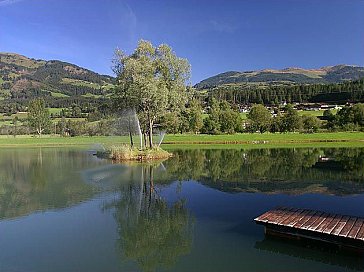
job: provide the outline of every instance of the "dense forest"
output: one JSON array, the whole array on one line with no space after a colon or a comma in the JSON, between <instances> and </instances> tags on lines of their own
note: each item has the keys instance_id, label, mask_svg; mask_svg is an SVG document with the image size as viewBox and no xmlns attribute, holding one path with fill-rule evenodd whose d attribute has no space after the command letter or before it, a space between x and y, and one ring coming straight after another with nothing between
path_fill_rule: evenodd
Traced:
<instances>
[{"instance_id":1,"label":"dense forest","mask_svg":"<svg viewBox=\"0 0 364 272\"><path fill-rule=\"evenodd\" d=\"M312 103L322 102L329 103L344 104L347 102L364 102L364 78L356 81L350 81L342 83L328 84L307 84L287 86L269 86L264 88L254 87L246 85L223 85L214 87L208 90L208 96L216 98L220 100L226 100L235 104L250 104L255 103L269 105L277 105L283 102L291 103L295 102L300 103L314 102Z\"/></svg>"}]
</instances>

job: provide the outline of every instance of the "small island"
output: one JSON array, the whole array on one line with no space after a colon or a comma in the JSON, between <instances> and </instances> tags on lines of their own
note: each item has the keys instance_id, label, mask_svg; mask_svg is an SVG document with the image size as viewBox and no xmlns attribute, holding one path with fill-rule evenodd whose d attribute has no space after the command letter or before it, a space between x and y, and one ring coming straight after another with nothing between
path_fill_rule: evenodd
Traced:
<instances>
[{"instance_id":1,"label":"small island","mask_svg":"<svg viewBox=\"0 0 364 272\"><path fill-rule=\"evenodd\" d=\"M104 151L98 151L96 155L101 158L111 159L116 162L133 161L137 161L142 162L154 160L161 160L166 159L172 156L172 154L166 151L159 147L155 147L146 149L142 149L134 148L126 144L121 145L114 145Z\"/></svg>"}]
</instances>

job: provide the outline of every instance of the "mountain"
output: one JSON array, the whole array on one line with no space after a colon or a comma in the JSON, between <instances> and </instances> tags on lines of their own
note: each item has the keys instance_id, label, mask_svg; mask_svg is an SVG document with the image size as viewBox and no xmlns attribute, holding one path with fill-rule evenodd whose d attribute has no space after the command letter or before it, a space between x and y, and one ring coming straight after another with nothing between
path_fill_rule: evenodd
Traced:
<instances>
[{"instance_id":1,"label":"mountain","mask_svg":"<svg viewBox=\"0 0 364 272\"><path fill-rule=\"evenodd\" d=\"M254 71L244 71L246 72L231 71L219 74L208 78L195 85L196 89L206 89L218 86L231 84L238 85L256 85L260 86L269 85L284 85L307 84L318 84L337 83L356 80L364 78L364 67L349 65L337 65L335 66L330 66L317 69L289 68L279 70L269 69Z\"/></svg>"},{"instance_id":2,"label":"mountain","mask_svg":"<svg viewBox=\"0 0 364 272\"><path fill-rule=\"evenodd\" d=\"M13 53L0 53L0 100L26 100L36 96L43 96L52 99L74 97L96 98L100 97L106 93L112 88L114 81L113 77L106 75L102 75L70 63L54 60L38 60Z\"/></svg>"}]
</instances>

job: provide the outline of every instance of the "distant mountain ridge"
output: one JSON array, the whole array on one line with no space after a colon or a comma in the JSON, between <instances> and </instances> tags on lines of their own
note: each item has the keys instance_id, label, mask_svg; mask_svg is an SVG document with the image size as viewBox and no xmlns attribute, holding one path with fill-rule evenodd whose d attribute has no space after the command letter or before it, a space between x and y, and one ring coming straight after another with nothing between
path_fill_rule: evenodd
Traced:
<instances>
[{"instance_id":1,"label":"distant mountain ridge","mask_svg":"<svg viewBox=\"0 0 364 272\"><path fill-rule=\"evenodd\" d=\"M334 66L329 66L316 69L307 69L292 67L278 70L274 69L267 69L255 71L247 71L243 72L235 71L228 71L205 79L194 86L198 89L206 89L222 85L230 84L251 85L277 85L282 84L286 85L299 84L314 84L337 83L356 80L364 78L364 67L352 65L338 65Z\"/></svg>"},{"instance_id":2,"label":"distant mountain ridge","mask_svg":"<svg viewBox=\"0 0 364 272\"><path fill-rule=\"evenodd\" d=\"M30 58L14 53L0 53L0 100L9 99L28 99L37 96L45 96L57 98L74 97L72 96L96 97L104 94L113 86L114 78L107 75L101 75L92 71L70 63L57 60L52 60L48 61L44 60Z\"/></svg>"}]
</instances>

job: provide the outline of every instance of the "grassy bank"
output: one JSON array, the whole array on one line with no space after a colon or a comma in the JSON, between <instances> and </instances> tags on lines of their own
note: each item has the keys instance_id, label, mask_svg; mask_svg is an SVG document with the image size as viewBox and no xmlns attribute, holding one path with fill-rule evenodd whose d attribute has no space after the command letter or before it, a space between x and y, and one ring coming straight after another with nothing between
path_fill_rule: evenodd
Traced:
<instances>
[{"instance_id":1,"label":"grassy bank","mask_svg":"<svg viewBox=\"0 0 364 272\"><path fill-rule=\"evenodd\" d=\"M94 137L83 136L79 137L68 137L50 136L46 135L41 137L41 138L25 135L23 136L18 136L15 138L11 136L0 136L0 146L5 147L27 146L32 147L40 146L47 147L75 146L91 146L96 144L100 144L109 146L115 144L128 143L128 137L120 137L114 136L106 137L108 136Z\"/></svg>"},{"instance_id":2,"label":"grassy bank","mask_svg":"<svg viewBox=\"0 0 364 272\"><path fill-rule=\"evenodd\" d=\"M270 133L261 134L257 133L251 134L246 133L242 134L226 135L189 135L185 134L179 135L168 135L165 137L164 144L263 144L304 143L327 142L362 142L364 146L364 132L336 132L334 133L317 133L311 134L289 133L278 133L274 134Z\"/></svg>"},{"instance_id":3,"label":"grassy bank","mask_svg":"<svg viewBox=\"0 0 364 272\"><path fill-rule=\"evenodd\" d=\"M167 135L164 140L163 144L163 148L174 148L177 146L192 146L204 145L217 146L225 145L253 146L268 146L275 147L288 145L293 146L299 145L306 146L321 146L325 145L336 146L340 145L353 146L364 146L364 132L338 132L336 133L326 133L304 134L295 133L279 134L246 134L224 135L192 135L188 134L176 135ZM17 136L16 138L9 136L0 136L0 147L35 146L53 147L68 146L91 146L97 144L109 146L117 144L128 143L129 137L108 136L92 137L85 136L81 137L67 137L47 136L40 138L25 136Z\"/></svg>"}]
</instances>

